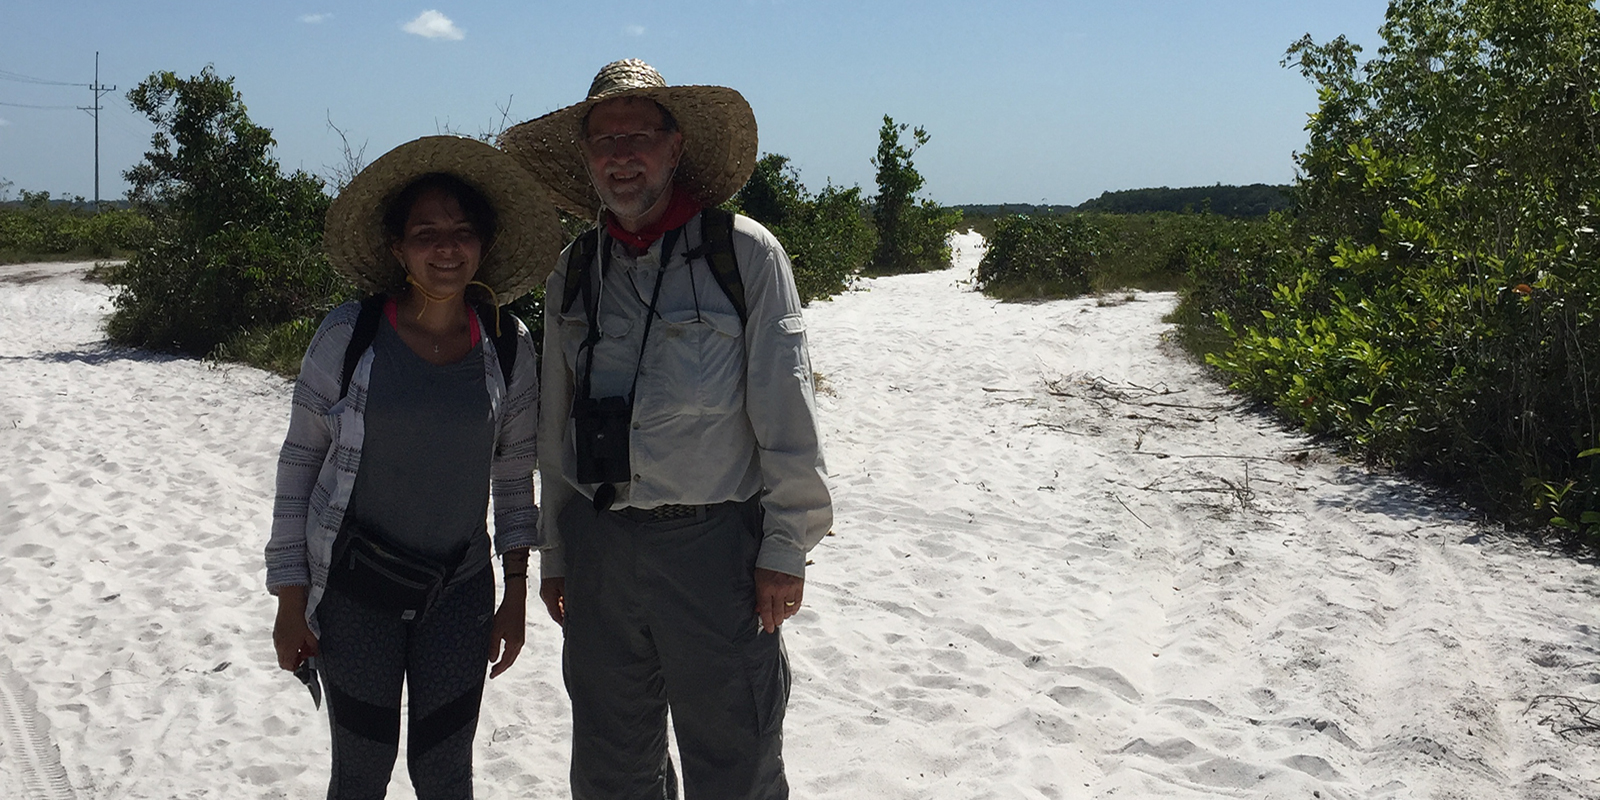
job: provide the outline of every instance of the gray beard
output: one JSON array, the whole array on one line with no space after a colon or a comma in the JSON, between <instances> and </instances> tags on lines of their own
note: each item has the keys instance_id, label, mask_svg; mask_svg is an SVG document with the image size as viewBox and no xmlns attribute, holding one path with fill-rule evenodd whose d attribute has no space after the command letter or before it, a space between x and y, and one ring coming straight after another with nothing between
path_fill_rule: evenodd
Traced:
<instances>
[{"instance_id":1,"label":"gray beard","mask_svg":"<svg viewBox=\"0 0 1600 800\"><path fill-rule=\"evenodd\" d=\"M629 199L619 198L597 186L596 190L607 208L617 217L630 220L642 217L651 209L670 191L671 183L670 173L662 186L647 186L643 192Z\"/></svg>"}]
</instances>

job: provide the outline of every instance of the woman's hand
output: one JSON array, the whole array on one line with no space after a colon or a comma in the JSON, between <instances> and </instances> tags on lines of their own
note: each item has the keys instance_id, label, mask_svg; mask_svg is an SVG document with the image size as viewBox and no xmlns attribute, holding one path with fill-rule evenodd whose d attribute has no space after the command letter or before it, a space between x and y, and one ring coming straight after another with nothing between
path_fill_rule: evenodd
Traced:
<instances>
[{"instance_id":1,"label":"woman's hand","mask_svg":"<svg viewBox=\"0 0 1600 800\"><path fill-rule=\"evenodd\" d=\"M494 678L501 674L515 662L525 643L527 586L525 577L520 579L514 578L506 580L505 594L501 605L493 617L490 634L490 648L487 658L492 665L489 677Z\"/></svg>"},{"instance_id":2,"label":"woman's hand","mask_svg":"<svg viewBox=\"0 0 1600 800\"><path fill-rule=\"evenodd\" d=\"M311 631L305 617L308 587L304 586L280 587L278 594L278 607L273 634L274 645L279 665L284 670L295 671L306 658L317 656L319 651L317 638Z\"/></svg>"}]
</instances>

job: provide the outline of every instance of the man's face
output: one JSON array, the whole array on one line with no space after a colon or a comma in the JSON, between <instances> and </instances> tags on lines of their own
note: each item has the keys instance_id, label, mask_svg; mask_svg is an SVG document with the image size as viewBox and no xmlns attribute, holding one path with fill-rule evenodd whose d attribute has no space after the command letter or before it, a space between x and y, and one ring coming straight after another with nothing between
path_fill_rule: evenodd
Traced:
<instances>
[{"instance_id":1,"label":"man's face","mask_svg":"<svg viewBox=\"0 0 1600 800\"><path fill-rule=\"evenodd\" d=\"M645 218L667 194L681 153L682 133L662 131L664 121L661 111L653 101L645 98L619 98L600 103L590 111L583 150L596 191L609 209L625 223Z\"/></svg>"}]
</instances>

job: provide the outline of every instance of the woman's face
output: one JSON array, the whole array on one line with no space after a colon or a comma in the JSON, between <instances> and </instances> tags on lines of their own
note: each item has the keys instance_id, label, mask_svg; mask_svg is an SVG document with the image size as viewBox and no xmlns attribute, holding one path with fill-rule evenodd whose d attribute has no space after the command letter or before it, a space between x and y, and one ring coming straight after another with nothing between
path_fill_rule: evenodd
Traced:
<instances>
[{"instance_id":1,"label":"woman's face","mask_svg":"<svg viewBox=\"0 0 1600 800\"><path fill-rule=\"evenodd\" d=\"M454 197L442 189L434 188L419 194L409 211L401 240L392 246L392 252L411 278L429 294L450 296L462 293L477 274L482 254L482 243L478 234Z\"/></svg>"}]
</instances>

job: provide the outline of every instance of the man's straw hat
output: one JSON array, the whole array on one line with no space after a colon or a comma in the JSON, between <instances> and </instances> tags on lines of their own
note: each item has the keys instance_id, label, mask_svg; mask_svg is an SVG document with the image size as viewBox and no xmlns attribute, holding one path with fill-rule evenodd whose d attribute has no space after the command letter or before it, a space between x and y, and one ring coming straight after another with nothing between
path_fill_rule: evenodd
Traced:
<instances>
[{"instance_id":1,"label":"man's straw hat","mask_svg":"<svg viewBox=\"0 0 1600 800\"><path fill-rule=\"evenodd\" d=\"M508 155L486 143L457 136L428 136L398 146L365 167L333 201L326 218L324 245L331 264L360 288L368 292L391 291L405 285L405 273L392 254L390 237L384 226L385 213L407 186L427 174L440 173L452 174L481 193L496 214L496 231L492 242L482 256L476 279L491 288L502 305L541 284L554 266L564 239L548 190Z\"/></svg>"},{"instance_id":2,"label":"man's straw hat","mask_svg":"<svg viewBox=\"0 0 1600 800\"><path fill-rule=\"evenodd\" d=\"M596 76L584 101L510 128L499 137L499 145L552 190L559 208L582 218L591 218L602 203L593 188L580 145L582 121L598 102L621 97L644 97L654 100L673 114L683 135L684 147L674 182L706 207L718 205L735 195L755 169L757 150L757 126L752 110L740 93L730 88L714 86L669 86L653 67L635 58L608 63Z\"/></svg>"}]
</instances>

